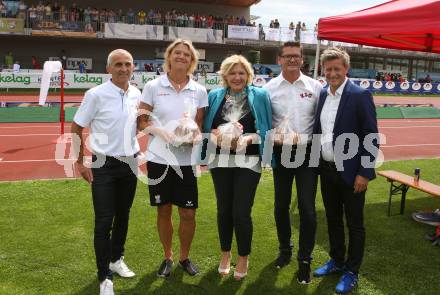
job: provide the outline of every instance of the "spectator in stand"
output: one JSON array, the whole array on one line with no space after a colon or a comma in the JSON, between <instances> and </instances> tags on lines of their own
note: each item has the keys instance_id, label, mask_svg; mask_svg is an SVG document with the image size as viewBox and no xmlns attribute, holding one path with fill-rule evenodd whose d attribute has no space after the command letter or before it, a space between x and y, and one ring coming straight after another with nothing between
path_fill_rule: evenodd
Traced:
<instances>
[{"instance_id":1,"label":"spectator in stand","mask_svg":"<svg viewBox=\"0 0 440 295\"><path fill-rule=\"evenodd\" d=\"M144 67L145 71L148 72L153 72L154 70L153 64L151 62L150 64L146 63L145 62Z\"/></svg>"},{"instance_id":2,"label":"spectator in stand","mask_svg":"<svg viewBox=\"0 0 440 295\"><path fill-rule=\"evenodd\" d=\"M42 2L41 0L36 7L37 18L39 21L43 20L44 15L45 7Z\"/></svg>"},{"instance_id":3,"label":"spectator in stand","mask_svg":"<svg viewBox=\"0 0 440 295\"><path fill-rule=\"evenodd\" d=\"M274 24L274 28L280 28L280 24L278 20L279 19L275 19Z\"/></svg>"},{"instance_id":4,"label":"spectator in stand","mask_svg":"<svg viewBox=\"0 0 440 295\"><path fill-rule=\"evenodd\" d=\"M274 20L271 20L270 25L269 23L269 28L274 28Z\"/></svg>"},{"instance_id":5,"label":"spectator in stand","mask_svg":"<svg viewBox=\"0 0 440 295\"><path fill-rule=\"evenodd\" d=\"M36 57L37 56L32 56L31 61L33 69L41 69L41 65Z\"/></svg>"},{"instance_id":6,"label":"spectator in stand","mask_svg":"<svg viewBox=\"0 0 440 295\"><path fill-rule=\"evenodd\" d=\"M0 17L5 18L7 17L7 10L6 6L3 2L2 0L0 3Z\"/></svg>"},{"instance_id":7,"label":"spectator in stand","mask_svg":"<svg viewBox=\"0 0 440 295\"><path fill-rule=\"evenodd\" d=\"M119 9L116 16L116 21L119 23L124 23L126 22L125 18L126 18L122 9Z\"/></svg>"},{"instance_id":8,"label":"spectator in stand","mask_svg":"<svg viewBox=\"0 0 440 295\"><path fill-rule=\"evenodd\" d=\"M296 26L295 29L295 41L300 41L301 24L301 22L300 21L299 21Z\"/></svg>"},{"instance_id":9,"label":"spectator in stand","mask_svg":"<svg viewBox=\"0 0 440 295\"><path fill-rule=\"evenodd\" d=\"M145 11L142 9L140 9L137 14L138 18L138 21L140 25L145 24L146 20L146 15L147 15Z\"/></svg>"},{"instance_id":10,"label":"spectator in stand","mask_svg":"<svg viewBox=\"0 0 440 295\"><path fill-rule=\"evenodd\" d=\"M116 21L116 14L113 10L109 10L111 11L108 11L107 16L107 22L111 23L115 23Z\"/></svg>"},{"instance_id":11,"label":"spectator in stand","mask_svg":"<svg viewBox=\"0 0 440 295\"><path fill-rule=\"evenodd\" d=\"M19 1L17 0L15 1L5 1L5 5L7 9L7 17L9 17L13 18L17 17L19 8Z\"/></svg>"},{"instance_id":12,"label":"spectator in stand","mask_svg":"<svg viewBox=\"0 0 440 295\"><path fill-rule=\"evenodd\" d=\"M8 69L12 69L14 61L14 56L13 58L12 52L7 52L9 53L5 55L4 59L5 65L6 65Z\"/></svg>"},{"instance_id":13,"label":"spectator in stand","mask_svg":"<svg viewBox=\"0 0 440 295\"><path fill-rule=\"evenodd\" d=\"M246 26L246 20L243 15L239 20L239 25L242 26Z\"/></svg>"},{"instance_id":14,"label":"spectator in stand","mask_svg":"<svg viewBox=\"0 0 440 295\"><path fill-rule=\"evenodd\" d=\"M79 68L79 72L82 73L86 73L86 65L84 61L83 60L81 61L80 62L78 66Z\"/></svg>"},{"instance_id":15,"label":"spectator in stand","mask_svg":"<svg viewBox=\"0 0 440 295\"><path fill-rule=\"evenodd\" d=\"M162 17L162 13L161 11L157 11L157 13L155 15L155 25L161 25L163 24Z\"/></svg>"},{"instance_id":16,"label":"spectator in stand","mask_svg":"<svg viewBox=\"0 0 440 295\"><path fill-rule=\"evenodd\" d=\"M60 7L58 3L59 2L55 2L52 8L53 17L54 21L58 21L60 18Z\"/></svg>"},{"instance_id":17,"label":"spectator in stand","mask_svg":"<svg viewBox=\"0 0 440 295\"><path fill-rule=\"evenodd\" d=\"M92 11L89 5L83 12L84 16L84 21L86 24L90 24L91 22L91 13Z\"/></svg>"},{"instance_id":18,"label":"spectator in stand","mask_svg":"<svg viewBox=\"0 0 440 295\"><path fill-rule=\"evenodd\" d=\"M425 77L424 82L427 83L432 83L432 79L429 74Z\"/></svg>"},{"instance_id":19,"label":"spectator in stand","mask_svg":"<svg viewBox=\"0 0 440 295\"><path fill-rule=\"evenodd\" d=\"M196 27L199 28L201 27L201 16L198 14L197 13L195 19Z\"/></svg>"},{"instance_id":20,"label":"spectator in stand","mask_svg":"<svg viewBox=\"0 0 440 295\"><path fill-rule=\"evenodd\" d=\"M129 24L133 24L135 21L135 13L132 8L129 8L127 14L127 21Z\"/></svg>"},{"instance_id":21,"label":"spectator in stand","mask_svg":"<svg viewBox=\"0 0 440 295\"><path fill-rule=\"evenodd\" d=\"M20 67L20 63L19 61L15 61L15 63L13 65L13 71L14 73L18 73L20 71L21 65Z\"/></svg>"},{"instance_id":22,"label":"spectator in stand","mask_svg":"<svg viewBox=\"0 0 440 295\"><path fill-rule=\"evenodd\" d=\"M26 19L26 16L27 6L24 2L23 0L20 0L19 4L18 13L18 18L25 19Z\"/></svg>"},{"instance_id":23,"label":"spectator in stand","mask_svg":"<svg viewBox=\"0 0 440 295\"><path fill-rule=\"evenodd\" d=\"M261 40L265 40L265 34L264 29L261 23L260 23L258 27L259 27L259 39Z\"/></svg>"},{"instance_id":24,"label":"spectator in stand","mask_svg":"<svg viewBox=\"0 0 440 295\"><path fill-rule=\"evenodd\" d=\"M77 4L74 2L73 2L71 7L70 8L69 17L69 21L71 22L75 22L77 20L78 16L78 11Z\"/></svg>"},{"instance_id":25,"label":"spectator in stand","mask_svg":"<svg viewBox=\"0 0 440 295\"><path fill-rule=\"evenodd\" d=\"M295 26L293 22L292 21L289 25L289 30L294 30L295 28Z\"/></svg>"},{"instance_id":26,"label":"spectator in stand","mask_svg":"<svg viewBox=\"0 0 440 295\"><path fill-rule=\"evenodd\" d=\"M385 79L386 81L387 82L392 80L390 73L386 73Z\"/></svg>"},{"instance_id":27,"label":"spectator in stand","mask_svg":"<svg viewBox=\"0 0 440 295\"><path fill-rule=\"evenodd\" d=\"M306 31L307 30L306 25L303 21L301 28L302 31Z\"/></svg>"},{"instance_id":28,"label":"spectator in stand","mask_svg":"<svg viewBox=\"0 0 440 295\"><path fill-rule=\"evenodd\" d=\"M63 69L66 69L67 59L67 55L64 49L62 49L60 53L59 58L62 64Z\"/></svg>"},{"instance_id":29,"label":"spectator in stand","mask_svg":"<svg viewBox=\"0 0 440 295\"><path fill-rule=\"evenodd\" d=\"M52 19L52 8L49 2L48 1L44 7L44 20L49 21L53 20Z\"/></svg>"},{"instance_id":30,"label":"spectator in stand","mask_svg":"<svg viewBox=\"0 0 440 295\"><path fill-rule=\"evenodd\" d=\"M60 20L61 22L65 22L69 21L70 15L70 10L65 6L61 6L60 9Z\"/></svg>"},{"instance_id":31,"label":"spectator in stand","mask_svg":"<svg viewBox=\"0 0 440 295\"><path fill-rule=\"evenodd\" d=\"M29 19L29 26L32 28L36 20L37 16L37 10L35 6L34 5L30 5L32 6L28 9Z\"/></svg>"}]
</instances>

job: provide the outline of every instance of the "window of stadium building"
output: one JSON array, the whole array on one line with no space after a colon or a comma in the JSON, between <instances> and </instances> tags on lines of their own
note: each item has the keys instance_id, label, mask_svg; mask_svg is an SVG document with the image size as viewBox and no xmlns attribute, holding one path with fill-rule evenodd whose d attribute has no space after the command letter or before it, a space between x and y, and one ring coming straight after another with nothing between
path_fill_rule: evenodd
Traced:
<instances>
[{"instance_id":1,"label":"window of stadium building","mask_svg":"<svg viewBox=\"0 0 440 295\"><path fill-rule=\"evenodd\" d=\"M432 71L435 72L440 73L440 62L433 62Z\"/></svg>"},{"instance_id":2,"label":"window of stadium building","mask_svg":"<svg viewBox=\"0 0 440 295\"><path fill-rule=\"evenodd\" d=\"M370 68L381 71L384 70L384 58L378 57L372 57L374 58L370 58Z\"/></svg>"}]
</instances>

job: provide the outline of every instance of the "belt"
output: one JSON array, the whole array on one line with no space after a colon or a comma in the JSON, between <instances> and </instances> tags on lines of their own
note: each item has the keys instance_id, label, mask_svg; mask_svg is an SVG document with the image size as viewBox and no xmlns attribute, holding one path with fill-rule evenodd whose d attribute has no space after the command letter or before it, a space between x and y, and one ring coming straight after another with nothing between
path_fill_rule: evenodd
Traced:
<instances>
[{"instance_id":1,"label":"belt","mask_svg":"<svg viewBox=\"0 0 440 295\"><path fill-rule=\"evenodd\" d=\"M320 162L320 167L323 168L334 170L337 170L335 162L327 161L321 159Z\"/></svg>"},{"instance_id":2,"label":"belt","mask_svg":"<svg viewBox=\"0 0 440 295\"><path fill-rule=\"evenodd\" d=\"M93 154L92 156L92 160L94 161L99 157L105 157L106 161L118 161L131 158L137 158L137 157L139 154L139 152L135 154L130 156L110 156L98 154Z\"/></svg>"}]
</instances>

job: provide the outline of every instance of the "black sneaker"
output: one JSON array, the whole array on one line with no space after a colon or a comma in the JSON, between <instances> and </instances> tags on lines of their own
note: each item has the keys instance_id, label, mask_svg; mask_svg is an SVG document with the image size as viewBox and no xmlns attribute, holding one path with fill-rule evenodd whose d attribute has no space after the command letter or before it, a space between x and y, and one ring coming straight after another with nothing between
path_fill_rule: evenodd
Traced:
<instances>
[{"instance_id":1,"label":"black sneaker","mask_svg":"<svg viewBox=\"0 0 440 295\"><path fill-rule=\"evenodd\" d=\"M275 261L275 267L279 269L289 264L291 260L291 255L282 253L281 252Z\"/></svg>"},{"instance_id":2,"label":"black sneaker","mask_svg":"<svg viewBox=\"0 0 440 295\"><path fill-rule=\"evenodd\" d=\"M183 269L185 271L190 275L193 276L197 275L199 272L198 268L192 263L190 259L186 259L183 261L179 261L179 264Z\"/></svg>"},{"instance_id":3,"label":"black sneaker","mask_svg":"<svg viewBox=\"0 0 440 295\"><path fill-rule=\"evenodd\" d=\"M172 269L173 263L174 262L170 259L165 259L161 264L157 273L157 276L160 277L169 277Z\"/></svg>"},{"instance_id":4,"label":"black sneaker","mask_svg":"<svg viewBox=\"0 0 440 295\"><path fill-rule=\"evenodd\" d=\"M303 284L309 284L311 281L311 271L310 262L306 261L299 261L298 264L299 269L298 267L297 277L298 283Z\"/></svg>"}]
</instances>

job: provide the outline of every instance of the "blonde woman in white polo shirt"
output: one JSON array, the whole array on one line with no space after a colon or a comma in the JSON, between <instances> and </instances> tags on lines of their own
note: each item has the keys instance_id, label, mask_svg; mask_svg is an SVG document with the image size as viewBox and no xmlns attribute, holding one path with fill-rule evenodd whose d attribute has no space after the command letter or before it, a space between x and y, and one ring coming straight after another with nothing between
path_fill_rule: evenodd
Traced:
<instances>
[{"instance_id":1,"label":"blonde woman in white polo shirt","mask_svg":"<svg viewBox=\"0 0 440 295\"><path fill-rule=\"evenodd\" d=\"M107 60L107 71L113 76L110 80L87 91L81 104L73 120L71 132L77 135L74 139L74 148L79 148L79 154L76 166L82 176L91 186L95 217L94 244L101 295L113 295L112 273L116 273L123 277L132 277L136 275L128 268L123 259L125 242L128 228L129 214L135 194L137 182L137 177L130 164L136 164L136 156L139 151L139 145L136 138L136 125L137 109L141 95L140 91L129 83L134 69L133 58L127 50L117 49L110 53ZM90 169L84 165L84 141L82 136L84 127L90 127L90 134L89 141L92 153L93 165Z\"/></svg>"},{"instance_id":2,"label":"blonde woman in white polo shirt","mask_svg":"<svg viewBox=\"0 0 440 295\"><path fill-rule=\"evenodd\" d=\"M137 127L150 135L146 154L147 160L147 171L149 183L150 204L157 207L157 223L159 235L164 251L164 258L156 274L160 277L169 277L173 264L172 239L173 235L172 212L172 204L178 206L180 221L179 227L180 251L179 265L190 275L196 275L199 271L189 258L189 253L195 230L195 213L198 206L198 195L197 182L194 172L197 157L190 147L174 147L171 143L174 131L178 125L179 120L186 115L194 119L200 129L203 121L204 109L208 104L206 89L190 78L197 65L198 54L190 41L178 39L168 46L164 57L165 61L163 67L166 74L146 84L143 90L140 106L140 114Z\"/></svg>"}]
</instances>

